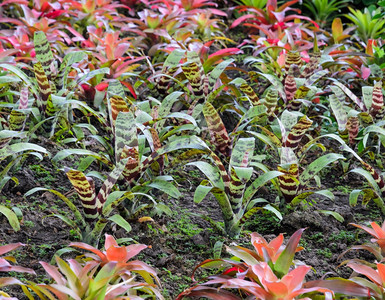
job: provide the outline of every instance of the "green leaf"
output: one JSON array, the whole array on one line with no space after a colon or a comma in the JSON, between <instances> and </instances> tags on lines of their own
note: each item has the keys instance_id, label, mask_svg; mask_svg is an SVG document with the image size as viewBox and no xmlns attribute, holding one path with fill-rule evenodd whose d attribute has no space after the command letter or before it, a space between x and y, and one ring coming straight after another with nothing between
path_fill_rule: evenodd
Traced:
<instances>
[{"instance_id":1,"label":"green leaf","mask_svg":"<svg viewBox=\"0 0 385 300\"><path fill-rule=\"evenodd\" d=\"M86 228L86 224L84 219L77 207L73 204L71 200L70 200L65 196L56 190L38 187L37 187L30 190L24 194L24 197L27 197L37 192L42 191L47 191L55 195L65 202L69 208L70 208L74 215L77 223L78 221L82 226L82 228Z\"/></svg>"},{"instance_id":2,"label":"green leaf","mask_svg":"<svg viewBox=\"0 0 385 300\"><path fill-rule=\"evenodd\" d=\"M95 152L89 150L83 149L67 149L59 151L52 159L52 162L56 164L71 155L85 155L93 157L111 167L113 166L111 162L104 156Z\"/></svg>"},{"instance_id":3,"label":"green leaf","mask_svg":"<svg viewBox=\"0 0 385 300\"><path fill-rule=\"evenodd\" d=\"M190 122L195 126L197 126L196 120L191 116L187 114L178 112L175 112L170 114L164 117L169 118L178 118L189 121Z\"/></svg>"},{"instance_id":4,"label":"green leaf","mask_svg":"<svg viewBox=\"0 0 385 300\"><path fill-rule=\"evenodd\" d=\"M237 167L242 167L246 168L249 164L254 151L255 145L255 138L251 137L253 138L241 138L236 142L232 152L231 155L230 162L230 166Z\"/></svg>"},{"instance_id":5,"label":"green leaf","mask_svg":"<svg viewBox=\"0 0 385 300\"><path fill-rule=\"evenodd\" d=\"M116 214L112 216L107 219L115 223L121 227L127 231L125 232L129 233L131 230L132 229L130 224L120 215L118 214Z\"/></svg>"},{"instance_id":6,"label":"green leaf","mask_svg":"<svg viewBox=\"0 0 385 300\"><path fill-rule=\"evenodd\" d=\"M338 124L338 128L340 131L344 131L346 127L347 121L347 114L342 104L334 94L333 94L329 96L329 102L333 112L336 118Z\"/></svg>"},{"instance_id":7,"label":"green leaf","mask_svg":"<svg viewBox=\"0 0 385 300\"><path fill-rule=\"evenodd\" d=\"M291 206L293 207L297 205L303 201L308 197L309 197L309 196L314 194L314 192L303 192L301 193L294 198L290 203Z\"/></svg>"},{"instance_id":8,"label":"green leaf","mask_svg":"<svg viewBox=\"0 0 385 300\"><path fill-rule=\"evenodd\" d=\"M219 77L228 66L229 65L235 60L233 59L227 59L218 64L210 73L208 77L209 77L209 89L211 90L213 89L216 82Z\"/></svg>"},{"instance_id":9,"label":"green leaf","mask_svg":"<svg viewBox=\"0 0 385 300\"><path fill-rule=\"evenodd\" d=\"M323 214L328 216L329 215L333 216L336 220L342 223L343 221L344 223L344 219L338 212L327 210L316 210L319 212Z\"/></svg>"},{"instance_id":10,"label":"green leaf","mask_svg":"<svg viewBox=\"0 0 385 300\"><path fill-rule=\"evenodd\" d=\"M26 85L30 88L35 96L39 95L38 94L38 93L35 86L26 74L17 67L9 64L0 64L0 68L2 68L6 69L10 71L20 78L23 82Z\"/></svg>"},{"instance_id":11,"label":"green leaf","mask_svg":"<svg viewBox=\"0 0 385 300\"><path fill-rule=\"evenodd\" d=\"M318 194L328 198L333 201L334 201L335 198L333 193L331 191L327 190L319 190L321 191L316 191L315 194Z\"/></svg>"},{"instance_id":12,"label":"green leaf","mask_svg":"<svg viewBox=\"0 0 385 300\"><path fill-rule=\"evenodd\" d=\"M299 177L301 184L305 184L311 179L320 171L328 165L339 159L344 159L346 158L342 155L334 153L329 153L318 158L309 165L305 170Z\"/></svg>"},{"instance_id":13,"label":"green leaf","mask_svg":"<svg viewBox=\"0 0 385 300\"><path fill-rule=\"evenodd\" d=\"M164 73L164 72L167 67L172 68L177 67L180 63L180 61L183 57L186 51L181 49L175 49L168 55L163 65L162 73Z\"/></svg>"},{"instance_id":14,"label":"green leaf","mask_svg":"<svg viewBox=\"0 0 385 300\"><path fill-rule=\"evenodd\" d=\"M252 198L259 188L266 184L266 183L279 176L284 175L282 172L276 171L269 171L259 176L246 190L244 194L243 201L247 206L247 204Z\"/></svg>"},{"instance_id":15,"label":"green leaf","mask_svg":"<svg viewBox=\"0 0 385 300\"><path fill-rule=\"evenodd\" d=\"M20 224L16 214L10 209L3 205L0 205L0 213L4 215L8 220L9 223L15 232L19 231L20 229Z\"/></svg>"},{"instance_id":16,"label":"green leaf","mask_svg":"<svg viewBox=\"0 0 385 300\"><path fill-rule=\"evenodd\" d=\"M357 201L359 196L362 192L362 190L356 189L352 191L349 196L349 202L350 206L354 207L355 206L357 205Z\"/></svg>"},{"instance_id":17,"label":"green leaf","mask_svg":"<svg viewBox=\"0 0 385 300\"><path fill-rule=\"evenodd\" d=\"M378 185L372 176L369 172L361 168L357 168L350 171L351 172L356 173L362 176L367 180L370 185L374 190L378 197L381 195L381 191Z\"/></svg>"},{"instance_id":18,"label":"green leaf","mask_svg":"<svg viewBox=\"0 0 385 300\"><path fill-rule=\"evenodd\" d=\"M46 149L42 147L35 144L29 143L18 143L16 144L8 145L1 149L0 150L0 160L1 160L11 155L30 150L35 151L41 152L48 155L49 154Z\"/></svg>"},{"instance_id":19,"label":"green leaf","mask_svg":"<svg viewBox=\"0 0 385 300\"><path fill-rule=\"evenodd\" d=\"M214 167L210 164L206 162L202 161L196 161L198 162L193 162L186 164L188 165L192 165L198 167L202 173L204 173L208 180L209 180L213 187L216 187L220 189L220 190L224 190L224 184L218 168Z\"/></svg>"},{"instance_id":20,"label":"green leaf","mask_svg":"<svg viewBox=\"0 0 385 300\"><path fill-rule=\"evenodd\" d=\"M233 167L237 176L241 180L249 181L253 173L254 169L251 167L246 168L244 167Z\"/></svg>"},{"instance_id":21,"label":"green leaf","mask_svg":"<svg viewBox=\"0 0 385 300\"><path fill-rule=\"evenodd\" d=\"M223 241L218 241L214 244L213 251L213 258L215 259L219 259L221 256L223 245Z\"/></svg>"},{"instance_id":22,"label":"green leaf","mask_svg":"<svg viewBox=\"0 0 385 300\"><path fill-rule=\"evenodd\" d=\"M159 179L155 179L149 184L147 186L158 189L159 190L167 194L172 197L177 199L180 198L181 194L177 188L170 182L163 180Z\"/></svg>"},{"instance_id":23,"label":"green leaf","mask_svg":"<svg viewBox=\"0 0 385 300\"><path fill-rule=\"evenodd\" d=\"M266 205L262 208L271 212L280 220L284 219L283 218L282 215L279 210L278 210L273 206L270 204L268 204Z\"/></svg>"},{"instance_id":24,"label":"green leaf","mask_svg":"<svg viewBox=\"0 0 385 300\"><path fill-rule=\"evenodd\" d=\"M66 247L64 248L62 248L55 252L51 259L50 264L52 264L53 265L56 261L55 257L57 256L59 257L64 254L76 251L74 248Z\"/></svg>"},{"instance_id":25,"label":"green leaf","mask_svg":"<svg viewBox=\"0 0 385 300\"><path fill-rule=\"evenodd\" d=\"M194 194L194 202L198 204L204 199L211 190L212 188L212 186L208 186L206 185L210 183L206 180L203 180L199 186L197 186L197 187Z\"/></svg>"},{"instance_id":26,"label":"green leaf","mask_svg":"<svg viewBox=\"0 0 385 300\"><path fill-rule=\"evenodd\" d=\"M302 234L305 229L304 228L296 231L290 238L285 248L279 256L274 265L274 270L277 274L279 278L281 278L288 273L288 271L293 262L294 255L296 251L298 244Z\"/></svg>"},{"instance_id":27,"label":"green leaf","mask_svg":"<svg viewBox=\"0 0 385 300\"><path fill-rule=\"evenodd\" d=\"M77 83L78 85L85 82L89 80L97 75L102 74L110 74L110 69L108 68L101 68L99 69L93 70L87 73L80 78L76 81L76 85ZM75 81L74 82L75 84Z\"/></svg>"}]
</instances>

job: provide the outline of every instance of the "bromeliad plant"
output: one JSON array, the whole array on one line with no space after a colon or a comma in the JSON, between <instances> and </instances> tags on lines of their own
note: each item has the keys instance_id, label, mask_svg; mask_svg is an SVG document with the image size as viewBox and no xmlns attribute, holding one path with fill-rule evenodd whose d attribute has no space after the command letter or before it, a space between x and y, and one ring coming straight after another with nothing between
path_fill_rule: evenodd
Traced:
<instances>
[{"instance_id":1,"label":"bromeliad plant","mask_svg":"<svg viewBox=\"0 0 385 300\"><path fill-rule=\"evenodd\" d=\"M21 243L15 243L11 244L0 246L0 272L20 272L24 273L35 274L35 272L31 269L12 265L8 262L16 262L15 258L11 256L1 256L20 247L25 245ZM23 283L17 279L12 277L0 277L0 288L5 286L12 285L23 285ZM7 297L4 299L8 299L12 300L16 298L7 298L11 296L0 290L0 298Z\"/></svg>"},{"instance_id":2,"label":"bromeliad plant","mask_svg":"<svg viewBox=\"0 0 385 300\"><path fill-rule=\"evenodd\" d=\"M326 280L319 280L305 284L309 287L318 286L330 289L336 293L355 297L377 299L379 300L384 298L385 294L384 283L385 285L385 265L383 264L385 251L385 223L380 226L374 222L370 222L371 228L364 225L354 224L350 224L361 229L362 229L374 237L371 240L372 243L367 243L350 247L350 248L342 253L341 256L347 252L353 250L364 250L368 251L374 255L376 259L375 264L361 259L352 259L344 261L341 265L345 265L355 271L349 279L335 278L329 278Z\"/></svg>"},{"instance_id":3,"label":"bromeliad plant","mask_svg":"<svg viewBox=\"0 0 385 300\"><path fill-rule=\"evenodd\" d=\"M45 270L56 283L50 284L38 284L30 282L27 286L22 287L24 292L30 299L34 299L27 287L37 294L42 299L54 299L54 295L60 299L104 299L109 300L122 299L140 299L149 297L159 299L164 299L159 290L160 284L154 269L142 261L130 259L139 253L148 246L141 244L136 244L128 246L119 246L115 240L111 235L106 234L105 239L105 251L101 251L85 243L71 243L70 246L92 251L95 254L85 254L85 259L70 259L66 262L58 256L55 257L58 268L44 262L40 262ZM137 280L135 275L139 275L141 279Z\"/></svg>"},{"instance_id":4,"label":"bromeliad plant","mask_svg":"<svg viewBox=\"0 0 385 300\"><path fill-rule=\"evenodd\" d=\"M329 191L325 190L314 192L309 189L309 182L313 179L320 181L316 174L330 164L340 159L344 159L344 156L334 153L328 153L318 158L307 166L302 166L301 163L310 149L317 146L325 152L325 147L317 141L319 139L312 139L304 145L301 145L301 141L304 136L313 123L307 116L303 116L297 121L297 115L288 111L284 111L280 119L276 119L278 124L275 126L271 126L273 132L264 127L258 126L263 131L260 133L252 131L248 132L255 136L265 143L273 148L278 150L280 154L280 163L276 168L284 174L278 177L278 184L274 184L283 200L281 204L282 209L288 203L295 205L303 201L310 195L316 193L333 199L333 195Z\"/></svg>"},{"instance_id":5,"label":"bromeliad plant","mask_svg":"<svg viewBox=\"0 0 385 300\"><path fill-rule=\"evenodd\" d=\"M325 293L325 299L331 299L333 293L329 289L315 286L308 288L304 288L304 279L306 274L310 271L311 267L304 265L296 266L292 268L294 264L293 259L296 252L303 249L297 245L304 229L300 229L291 236L286 246L282 246L283 240L283 235L281 234L268 243L262 236L257 233L251 233L251 241L254 248L253 250L238 246L233 246L227 247L227 251L234 256L230 259L222 259L206 260L198 265L194 270L192 278L194 279L194 273L199 268L211 269L221 267L220 274L209 277L208 281L199 284L186 290L179 295L177 300L183 299L186 297L206 297L213 300L220 299L233 299L235 300L248 298L265 300L294 299L304 294ZM230 291L235 289L238 291L237 293Z\"/></svg>"},{"instance_id":6,"label":"bromeliad plant","mask_svg":"<svg viewBox=\"0 0 385 300\"><path fill-rule=\"evenodd\" d=\"M109 215L126 199L133 201L136 195L142 195L148 197L152 200L155 207L158 203L145 193L151 188L155 188L167 193L178 198L180 194L172 184L167 181L170 179L163 177L156 177L135 186L129 189L130 184L144 175L151 165L165 154L177 150L190 148L208 151L207 147L202 141L195 137L186 136L177 138L168 144L153 151L150 156L142 161L141 152L139 152L139 147L134 116L131 112L122 112L114 111L114 117L112 117L115 136L115 153L116 163L112 165L113 169L105 181L97 194L93 179L85 175L82 171L66 169L66 174L78 194L83 206L83 215L69 199L60 193L54 190L48 190L55 194L67 204L74 214L75 218L75 222L61 216L60 217L70 225L77 228L83 240L89 243L96 244L101 234L107 223L107 219L116 223L129 231L131 227L127 221L118 213L112 216ZM80 149L76 151L73 149L65 153L65 151L57 154L56 159L73 154L80 154L93 156L92 152ZM124 188L120 191L112 191L117 187L116 183L121 175L125 180ZM27 196L38 191L42 191L48 189L34 188L25 195ZM106 163L110 162L98 154L97 158Z\"/></svg>"},{"instance_id":7,"label":"bromeliad plant","mask_svg":"<svg viewBox=\"0 0 385 300\"><path fill-rule=\"evenodd\" d=\"M212 141L216 152L225 159L221 160L213 151L209 157L212 162L200 161L192 162L187 165L196 166L207 178L207 180L203 180L196 190L194 196L194 201L197 203L201 202L206 196L210 192L214 195L221 208L224 221L224 232L231 237L237 237L241 230L243 223L261 209L267 209L273 211L277 216L281 218L280 214L272 205L268 204L263 207L255 207L256 203L267 202L265 199L253 199L259 188L274 178L281 175L281 172L264 170L264 174L258 176L255 180L251 180L254 170L251 164L254 154L255 142L255 138L238 138L234 146L218 113L211 103L206 102L203 107L203 113L208 126ZM225 169L226 159L229 159L228 170ZM250 182L249 186L246 185Z\"/></svg>"}]
</instances>

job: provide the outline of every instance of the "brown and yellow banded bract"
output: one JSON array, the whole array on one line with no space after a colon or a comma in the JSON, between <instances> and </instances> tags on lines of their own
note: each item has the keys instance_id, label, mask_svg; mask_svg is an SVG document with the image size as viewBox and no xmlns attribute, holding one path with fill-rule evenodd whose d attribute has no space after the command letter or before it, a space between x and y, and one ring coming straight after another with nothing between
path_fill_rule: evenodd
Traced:
<instances>
[{"instance_id":1,"label":"brown and yellow banded bract","mask_svg":"<svg viewBox=\"0 0 385 300\"><path fill-rule=\"evenodd\" d=\"M35 75L39 88L41 100L44 108L45 110L46 103L50 94L52 94L51 86L47 76L40 62L37 62L34 66L34 71Z\"/></svg>"},{"instance_id":2,"label":"brown and yellow banded bract","mask_svg":"<svg viewBox=\"0 0 385 300\"><path fill-rule=\"evenodd\" d=\"M346 128L348 131L349 137L349 141L350 145L354 145L355 143L355 138L357 137L359 130L360 123L359 122L359 118L354 116L350 116L347 121Z\"/></svg>"},{"instance_id":3,"label":"brown and yellow banded bract","mask_svg":"<svg viewBox=\"0 0 385 300\"><path fill-rule=\"evenodd\" d=\"M113 95L113 96L109 98L110 103L111 107L111 115L113 128L115 125L116 119L118 115L119 112L129 112L130 110L126 102L122 97L117 95Z\"/></svg>"},{"instance_id":4,"label":"brown and yellow banded bract","mask_svg":"<svg viewBox=\"0 0 385 300\"><path fill-rule=\"evenodd\" d=\"M286 202L289 202L295 198L297 194L299 187L299 168L297 164L291 164L289 168L284 168L280 166L277 166L278 171L279 171L285 174L278 177L278 180L280 185L280 189L284 197Z\"/></svg>"},{"instance_id":5,"label":"brown and yellow banded bract","mask_svg":"<svg viewBox=\"0 0 385 300\"><path fill-rule=\"evenodd\" d=\"M266 106L267 110L267 114L268 116L272 116L277 106L278 102L278 92L276 89L272 88L270 88L267 92L267 93L264 100L262 104Z\"/></svg>"},{"instance_id":6,"label":"brown and yellow banded bract","mask_svg":"<svg viewBox=\"0 0 385 300\"><path fill-rule=\"evenodd\" d=\"M206 120L206 121L212 141L215 146L217 151L225 156L229 156L231 152L231 141L229 137L225 127L218 113L212 104L208 102L206 102L203 107L203 114Z\"/></svg>"},{"instance_id":7,"label":"brown and yellow banded bract","mask_svg":"<svg viewBox=\"0 0 385 300\"><path fill-rule=\"evenodd\" d=\"M286 102L289 103L294 99L295 94L297 90L297 85L294 76L290 75L287 75L284 81L284 89L286 97Z\"/></svg>"},{"instance_id":8,"label":"brown and yellow banded bract","mask_svg":"<svg viewBox=\"0 0 385 300\"><path fill-rule=\"evenodd\" d=\"M301 140L306 132L311 126L313 122L306 116L304 116L300 118L300 119L292 128L287 136L283 146L292 148L293 150L297 148Z\"/></svg>"},{"instance_id":9,"label":"brown and yellow banded bract","mask_svg":"<svg viewBox=\"0 0 385 300\"><path fill-rule=\"evenodd\" d=\"M204 79L205 75L203 69L203 67L200 68L196 62L192 62L187 64L182 65L182 69L191 86L194 95L195 95L196 99L204 99Z\"/></svg>"},{"instance_id":10,"label":"brown and yellow banded bract","mask_svg":"<svg viewBox=\"0 0 385 300\"><path fill-rule=\"evenodd\" d=\"M94 222L98 217L99 214L98 211L100 204L97 199L96 194L95 186L93 180L85 176L83 172L75 170L67 170L66 174L71 183L78 194L82 204L86 221L90 223Z\"/></svg>"},{"instance_id":11,"label":"brown and yellow banded bract","mask_svg":"<svg viewBox=\"0 0 385 300\"><path fill-rule=\"evenodd\" d=\"M293 65L297 65L299 68L302 64L302 61L300 53L297 51L288 51L286 52L285 61L285 68L286 74L288 73L290 68Z\"/></svg>"},{"instance_id":12,"label":"brown and yellow banded bract","mask_svg":"<svg viewBox=\"0 0 385 300\"><path fill-rule=\"evenodd\" d=\"M19 110L14 110L16 109L12 110L8 120L9 126L9 130L18 131L19 131L23 130L27 116L25 113Z\"/></svg>"},{"instance_id":13,"label":"brown and yellow banded bract","mask_svg":"<svg viewBox=\"0 0 385 300\"><path fill-rule=\"evenodd\" d=\"M247 96L251 102L253 106L256 106L260 104L258 96L256 94L252 88L246 83L242 83L239 87L240 90L247 95Z\"/></svg>"},{"instance_id":14,"label":"brown and yellow banded bract","mask_svg":"<svg viewBox=\"0 0 385 300\"><path fill-rule=\"evenodd\" d=\"M382 89L382 82L377 82L374 87L373 89L372 96L372 104L370 110L370 114L374 117L377 115L384 106L383 96Z\"/></svg>"},{"instance_id":15,"label":"brown and yellow banded bract","mask_svg":"<svg viewBox=\"0 0 385 300\"><path fill-rule=\"evenodd\" d=\"M129 158L128 159L124 169L122 173L125 178L127 182L131 182L134 178L136 178L139 173L140 169L139 160L139 153L137 147L124 147L124 148L121 154L121 159Z\"/></svg>"}]
</instances>

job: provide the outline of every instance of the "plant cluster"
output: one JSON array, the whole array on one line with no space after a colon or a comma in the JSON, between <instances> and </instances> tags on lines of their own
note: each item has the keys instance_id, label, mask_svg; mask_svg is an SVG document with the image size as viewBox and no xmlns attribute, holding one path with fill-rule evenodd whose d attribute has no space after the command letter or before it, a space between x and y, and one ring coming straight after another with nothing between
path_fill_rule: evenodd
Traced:
<instances>
[{"instance_id":1,"label":"plant cluster","mask_svg":"<svg viewBox=\"0 0 385 300\"><path fill-rule=\"evenodd\" d=\"M35 160L47 160L64 172L76 196L58 190L47 182L26 192L26 199L36 193L49 192L68 206L69 214L55 214L83 241L72 245L95 253L87 258L67 260L56 259L58 269L42 262L43 267L56 283L48 285L31 283L22 286L28 297L33 297L31 291L48 299L94 299L98 294L107 299L127 299L126 295L161 297L154 283L155 271L142 263L126 262L145 246L120 247L106 234L105 254L96 249L104 231L108 231L111 225L121 227L129 234L132 220L145 219L173 212L164 199L183 197L174 178L175 169L196 167L204 176L194 191L194 200L197 205L213 194L223 218L223 226L203 215L222 234L234 239L238 238L246 221L258 217L258 212L269 211L280 221L296 206L308 204L308 196L334 198L333 193L322 189L322 174L336 166L363 177L368 183L353 190L349 196L350 205L355 206L360 198L365 206L371 199L385 215L385 184L380 157L385 145L384 67L384 1L361 10L351 7L345 14L341 11L349 0L276 1L238 1L233 6L209 0L120 0L5 0L0 5L0 191L18 185L17 170L28 167ZM201 266L227 264L222 274L181 294L213 296L218 285L228 289L243 287L238 297L255 297L265 299L292 299L302 294L321 292L327 298L344 285L338 281L329 281L336 284L301 283L310 267L301 265L291 270L292 261L302 230L292 236L284 251L280 248L283 242L282 235L269 244L257 234L251 236L256 253L237 247L228 248L231 253L241 259L205 261ZM0 204L0 210L15 231L21 230L22 211L9 204ZM374 285L382 285L382 260L370 272L355 261L347 265L360 274L378 273ZM53 153L40 141L48 141L62 150ZM266 184L274 192L263 198L260 192ZM370 291L375 298L383 292L371 285ZM337 211L321 211L343 221ZM145 281L136 282L131 272L137 272ZM377 241L382 239L382 232L375 228ZM355 290L360 283L346 282ZM237 40L238 31L242 31L242 41ZM221 297L232 297L228 291Z\"/></svg>"}]
</instances>

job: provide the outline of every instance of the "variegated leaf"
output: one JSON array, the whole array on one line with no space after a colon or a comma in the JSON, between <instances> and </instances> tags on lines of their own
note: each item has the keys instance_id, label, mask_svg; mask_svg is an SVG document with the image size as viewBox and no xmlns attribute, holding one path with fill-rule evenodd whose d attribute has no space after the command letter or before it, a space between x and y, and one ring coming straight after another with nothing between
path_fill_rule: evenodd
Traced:
<instances>
[{"instance_id":1,"label":"variegated leaf","mask_svg":"<svg viewBox=\"0 0 385 300\"><path fill-rule=\"evenodd\" d=\"M52 93L51 87L45 72L40 62L39 62L34 65L34 71L37 82L39 87L40 95L41 100L37 103L40 103L40 108L41 112L45 112L46 107L48 98Z\"/></svg>"},{"instance_id":2,"label":"variegated leaf","mask_svg":"<svg viewBox=\"0 0 385 300\"><path fill-rule=\"evenodd\" d=\"M346 87L341 83L337 81L334 81L333 84L337 86L357 105L362 110L360 111L366 112L367 110L364 104L351 90ZM335 94L337 95L335 89L333 89L333 86L330 86Z\"/></svg>"},{"instance_id":3,"label":"variegated leaf","mask_svg":"<svg viewBox=\"0 0 385 300\"><path fill-rule=\"evenodd\" d=\"M372 96L372 103L371 107L370 112L372 116L376 116L377 113L382 109L384 105L382 89L382 83L381 81L377 83L376 83L373 89Z\"/></svg>"},{"instance_id":4,"label":"variegated leaf","mask_svg":"<svg viewBox=\"0 0 385 300\"><path fill-rule=\"evenodd\" d=\"M309 53L310 57L310 59L308 63L306 65L303 71L303 76L306 78L310 77L314 72L320 65L319 62L320 64L321 53L319 52Z\"/></svg>"},{"instance_id":5,"label":"variegated leaf","mask_svg":"<svg viewBox=\"0 0 385 300\"><path fill-rule=\"evenodd\" d=\"M27 115L21 111L19 110L14 110L16 109L12 110L8 121L9 125L9 129L13 131L22 131L24 127Z\"/></svg>"},{"instance_id":6,"label":"variegated leaf","mask_svg":"<svg viewBox=\"0 0 385 300\"><path fill-rule=\"evenodd\" d=\"M236 143L231 155L230 162L230 166L239 167L244 167L244 168L248 167L254 152L255 144L255 138L240 138Z\"/></svg>"},{"instance_id":7,"label":"variegated leaf","mask_svg":"<svg viewBox=\"0 0 385 300\"><path fill-rule=\"evenodd\" d=\"M292 75L287 75L284 82L284 86L286 97L286 101L287 103L293 100L296 92L297 91L297 87L295 79Z\"/></svg>"},{"instance_id":8,"label":"variegated leaf","mask_svg":"<svg viewBox=\"0 0 385 300\"><path fill-rule=\"evenodd\" d=\"M54 59L52 51L49 43L44 32L40 31L36 31L34 35L34 42L36 57L37 61L42 64L41 65L48 79L52 78L51 77L51 63L52 63Z\"/></svg>"},{"instance_id":9,"label":"variegated leaf","mask_svg":"<svg viewBox=\"0 0 385 300\"><path fill-rule=\"evenodd\" d=\"M299 120L292 128L288 135L284 144L284 146L292 148L293 150L297 148L301 140L308 129L309 129L313 122L306 116L302 116Z\"/></svg>"},{"instance_id":10,"label":"variegated leaf","mask_svg":"<svg viewBox=\"0 0 385 300\"><path fill-rule=\"evenodd\" d=\"M349 117L347 121L346 128L348 130L349 136L349 141L350 145L354 145L356 143L355 138L357 137L359 130L359 125L360 125L358 117Z\"/></svg>"},{"instance_id":11,"label":"variegated leaf","mask_svg":"<svg viewBox=\"0 0 385 300\"><path fill-rule=\"evenodd\" d=\"M229 156L231 152L231 141L229 137L225 127L218 113L215 109L213 105L206 101L203 108L203 114L206 120L207 124L212 140L212 141L215 146L217 151L226 156Z\"/></svg>"},{"instance_id":12,"label":"variegated leaf","mask_svg":"<svg viewBox=\"0 0 385 300\"><path fill-rule=\"evenodd\" d=\"M135 123L135 118L131 112L124 112L120 111L117 116L115 126L115 156L116 162L120 160L122 152L125 146L130 147L137 147L138 145L137 131ZM111 98L118 97L114 96Z\"/></svg>"},{"instance_id":13,"label":"variegated leaf","mask_svg":"<svg viewBox=\"0 0 385 300\"><path fill-rule=\"evenodd\" d=\"M363 161L361 161L365 168L371 175L377 184L381 192L382 197L385 197L385 183L381 175L369 164Z\"/></svg>"},{"instance_id":14,"label":"variegated leaf","mask_svg":"<svg viewBox=\"0 0 385 300\"><path fill-rule=\"evenodd\" d=\"M281 192L285 199L286 203L290 203L295 197L297 194L299 186L299 169L297 164L291 164L288 170L280 166L277 166L278 170L279 171L285 174L278 177Z\"/></svg>"},{"instance_id":15,"label":"variegated leaf","mask_svg":"<svg viewBox=\"0 0 385 300\"><path fill-rule=\"evenodd\" d=\"M299 68L302 64L302 62L300 53L297 51L288 51L286 52L285 61L285 71L288 72L289 72L290 66L294 64L298 66Z\"/></svg>"},{"instance_id":16,"label":"variegated leaf","mask_svg":"<svg viewBox=\"0 0 385 300\"><path fill-rule=\"evenodd\" d=\"M92 178L86 177L83 172L75 170L67 170L66 174L72 185L78 194L80 199L81 199L85 217L86 221L90 223L95 221L99 215L98 211L100 204L97 199L96 196L95 186Z\"/></svg>"},{"instance_id":17,"label":"variegated leaf","mask_svg":"<svg viewBox=\"0 0 385 300\"><path fill-rule=\"evenodd\" d=\"M119 80L114 79L109 82L109 85L107 91L110 97L111 96L118 96L122 98L123 100L125 97L125 93L122 85Z\"/></svg>"},{"instance_id":18,"label":"variegated leaf","mask_svg":"<svg viewBox=\"0 0 385 300\"><path fill-rule=\"evenodd\" d=\"M337 94L331 94L329 97L329 102L336 119L338 124L338 128L341 132L345 130L347 122L347 114L343 106L343 105L336 95Z\"/></svg>"},{"instance_id":19,"label":"variegated leaf","mask_svg":"<svg viewBox=\"0 0 385 300\"><path fill-rule=\"evenodd\" d=\"M27 109L28 107L28 99L29 93L28 86L24 85L23 86L20 91L19 108L20 109Z\"/></svg>"},{"instance_id":20,"label":"variegated leaf","mask_svg":"<svg viewBox=\"0 0 385 300\"><path fill-rule=\"evenodd\" d=\"M259 103L259 99L258 97L252 88L246 83L242 83L239 87L240 90L245 94L246 94L253 106L257 106L261 103Z\"/></svg>"}]
</instances>

